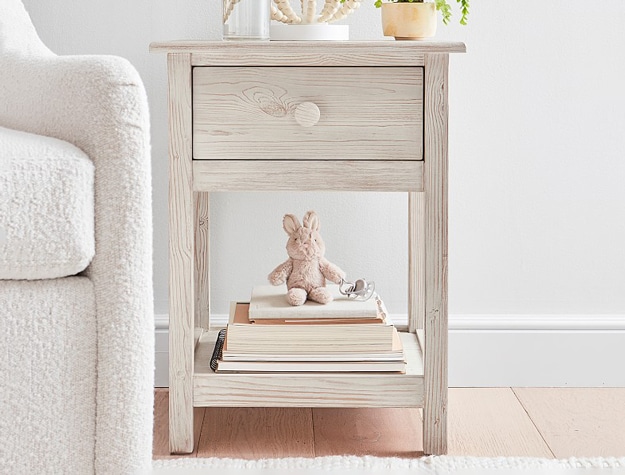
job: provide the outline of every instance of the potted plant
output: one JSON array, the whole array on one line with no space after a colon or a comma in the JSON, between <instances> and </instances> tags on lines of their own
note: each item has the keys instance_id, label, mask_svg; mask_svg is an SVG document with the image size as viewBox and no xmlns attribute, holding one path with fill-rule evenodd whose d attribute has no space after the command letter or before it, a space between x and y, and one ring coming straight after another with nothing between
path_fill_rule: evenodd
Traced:
<instances>
[{"instance_id":1,"label":"potted plant","mask_svg":"<svg viewBox=\"0 0 625 475\"><path fill-rule=\"evenodd\" d=\"M441 12L443 23L448 24L452 15L451 5L445 0L436 0L429 2L422 0L392 0L388 2L376 0L375 6L382 9L382 23L384 35L394 37L398 40L415 40L427 38L434 36L436 32L437 19L436 14L437 10ZM460 24L466 25L469 12L469 0L456 0L460 4L461 14Z\"/></svg>"}]
</instances>

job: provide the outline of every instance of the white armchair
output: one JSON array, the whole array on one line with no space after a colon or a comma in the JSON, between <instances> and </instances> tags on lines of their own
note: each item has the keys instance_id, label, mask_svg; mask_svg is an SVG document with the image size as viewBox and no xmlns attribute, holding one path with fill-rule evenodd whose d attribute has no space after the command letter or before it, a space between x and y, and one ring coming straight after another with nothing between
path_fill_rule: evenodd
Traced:
<instances>
[{"instance_id":1,"label":"white armchair","mask_svg":"<svg viewBox=\"0 0 625 475\"><path fill-rule=\"evenodd\" d=\"M125 59L107 56L56 56L42 44L20 0L0 0L0 473L134 474L147 472L151 468L153 387L153 335L151 180L147 99L139 75Z\"/></svg>"}]
</instances>

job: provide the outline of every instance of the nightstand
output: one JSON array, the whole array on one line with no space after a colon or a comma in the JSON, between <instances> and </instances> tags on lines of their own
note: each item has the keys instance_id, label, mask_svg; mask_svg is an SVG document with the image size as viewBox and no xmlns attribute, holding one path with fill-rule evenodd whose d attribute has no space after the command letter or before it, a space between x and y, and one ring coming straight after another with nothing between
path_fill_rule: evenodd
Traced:
<instances>
[{"instance_id":1,"label":"nightstand","mask_svg":"<svg viewBox=\"0 0 625 475\"><path fill-rule=\"evenodd\" d=\"M355 42L233 42L182 41L151 44L151 51L167 52L169 85L170 184L169 195L170 221L170 452L189 453L193 450L193 407L250 407L423 407L424 453L445 454L447 449L447 322L448 62L450 53L466 51L463 43L395 41ZM209 326L209 193L219 191L264 191L388 191L408 193L409 210L409 326L402 336L408 360L407 374L355 373L295 374L215 374L208 368L216 331Z\"/></svg>"}]
</instances>

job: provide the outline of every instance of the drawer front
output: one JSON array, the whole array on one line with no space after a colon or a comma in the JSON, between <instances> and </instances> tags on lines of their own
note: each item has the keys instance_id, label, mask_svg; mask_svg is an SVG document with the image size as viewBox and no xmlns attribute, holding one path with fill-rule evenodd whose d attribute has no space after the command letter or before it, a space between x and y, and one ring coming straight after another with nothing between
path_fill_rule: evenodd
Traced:
<instances>
[{"instance_id":1,"label":"drawer front","mask_svg":"<svg viewBox=\"0 0 625 475\"><path fill-rule=\"evenodd\" d=\"M423 69L419 67L196 67L193 71L193 155L195 159L242 160L257 159L274 160L422 160L423 138Z\"/></svg>"}]
</instances>

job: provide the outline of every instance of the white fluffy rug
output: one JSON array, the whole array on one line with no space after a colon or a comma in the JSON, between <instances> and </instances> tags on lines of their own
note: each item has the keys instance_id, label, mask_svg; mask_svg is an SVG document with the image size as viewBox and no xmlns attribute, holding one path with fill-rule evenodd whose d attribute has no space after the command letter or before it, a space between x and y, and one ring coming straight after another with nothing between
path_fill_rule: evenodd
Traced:
<instances>
[{"instance_id":1,"label":"white fluffy rug","mask_svg":"<svg viewBox=\"0 0 625 475\"><path fill-rule=\"evenodd\" d=\"M509 474L543 475L571 475L575 474L590 475L625 474L625 458L576 458L557 460L534 458L491 458L443 456L411 459L343 456L332 456L328 457L251 460L207 458L188 458L161 460L154 461L154 475L161 475L284 475L310 475L331 473L339 475L374 474L411 475L420 474L429 475L440 474L469 475L486 474L493 472Z\"/></svg>"}]
</instances>

